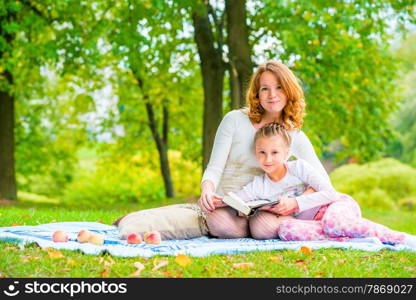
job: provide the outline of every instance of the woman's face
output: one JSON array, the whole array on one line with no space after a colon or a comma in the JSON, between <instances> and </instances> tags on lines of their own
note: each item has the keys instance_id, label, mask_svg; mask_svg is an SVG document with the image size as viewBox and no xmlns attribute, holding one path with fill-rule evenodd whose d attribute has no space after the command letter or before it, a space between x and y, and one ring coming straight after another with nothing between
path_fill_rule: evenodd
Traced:
<instances>
[{"instance_id":1,"label":"woman's face","mask_svg":"<svg viewBox=\"0 0 416 300\"><path fill-rule=\"evenodd\" d=\"M267 114L276 115L280 115L281 112L286 105L287 101L287 98L282 88L275 75L271 71L266 71L261 74L259 81L260 85L259 93L259 98L261 106L263 107Z\"/></svg>"}]
</instances>

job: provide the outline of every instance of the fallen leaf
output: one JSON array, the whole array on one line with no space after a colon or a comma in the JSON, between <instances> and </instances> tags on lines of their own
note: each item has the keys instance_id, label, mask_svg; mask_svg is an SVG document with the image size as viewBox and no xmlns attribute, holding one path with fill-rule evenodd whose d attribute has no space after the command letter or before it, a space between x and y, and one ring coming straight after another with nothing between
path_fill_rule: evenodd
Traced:
<instances>
[{"instance_id":1,"label":"fallen leaf","mask_svg":"<svg viewBox=\"0 0 416 300\"><path fill-rule=\"evenodd\" d=\"M272 256L274 257L269 257L269 260L275 262L281 262L283 259L279 256Z\"/></svg>"},{"instance_id":2,"label":"fallen leaf","mask_svg":"<svg viewBox=\"0 0 416 300\"><path fill-rule=\"evenodd\" d=\"M138 277L140 276L142 271L145 267L142 263L138 262L136 262L132 264L136 267L137 270L133 273L129 276L132 277Z\"/></svg>"},{"instance_id":3,"label":"fallen leaf","mask_svg":"<svg viewBox=\"0 0 416 300\"><path fill-rule=\"evenodd\" d=\"M317 278L320 278L325 275L325 272L321 271L317 272L317 274L313 277Z\"/></svg>"},{"instance_id":4,"label":"fallen leaf","mask_svg":"<svg viewBox=\"0 0 416 300\"><path fill-rule=\"evenodd\" d=\"M69 268L64 268L59 271L68 272L72 270Z\"/></svg>"},{"instance_id":5,"label":"fallen leaf","mask_svg":"<svg viewBox=\"0 0 416 300\"><path fill-rule=\"evenodd\" d=\"M308 269L306 265L306 260L298 260L295 262L304 272L308 272Z\"/></svg>"},{"instance_id":6,"label":"fallen leaf","mask_svg":"<svg viewBox=\"0 0 416 300\"><path fill-rule=\"evenodd\" d=\"M111 264L115 264L115 262L111 256L109 256L108 259L109 260Z\"/></svg>"},{"instance_id":7,"label":"fallen leaf","mask_svg":"<svg viewBox=\"0 0 416 300\"><path fill-rule=\"evenodd\" d=\"M306 246L301 246L300 251L301 249L301 252L305 254L310 255L312 254L312 249Z\"/></svg>"},{"instance_id":8,"label":"fallen leaf","mask_svg":"<svg viewBox=\"0 0 416 300\"><path fill-rule=\"evenodd\" d=\"M48 251L48 255L50 258L57 259L64 258L64 255L58 250L50 250L52 251Z\"/></svg>"},{"instance_id":9,"label":"fallen leaf","mask_svg":"<svg viewBox=\"0 0 416 300\"><path fill-rule=\"evenodd\" d=\"M255 264L252 262L247 262L243 263L239 263L233 264L232 268L234 269L243 268L249 268L254 267Z\"/></svg>"},{"instance_id":10,"label":"fallen leaf","mask_svg":"<svg viewBox=\"0 0 416 300\"><path fill-rule=\"evenodd\" d=\"M175 260L177 263L183 267L185 267L191 263L191 259L186 255L184 254L180 254L176 256Z\"/></svg>"},{"instance_id":11,"label":"fallen leaf","mask_svg":"<svg viewBox=\"0 0 416 300\"><path fill-rule=\"evenodd\" d=\"M162 267L166 266L167 264L168 266L168 260L163 260L161 261L156 264L156 262L154 262L155 266L152 269L152 271L155 271Z\"/></svg>"},{"instance_id":12,"label":"fallen leaf","mask_svg":"<svg viewBox=\"0 0 416 300\"><path fill-rule=\"evenodd\" d=\"M101 257L99 261L99 264L101 264L105 266L105 267L109 267L113 265L114 263L115 265L115 261L110 257L109 256L109 261L108 261L103 257Z\"/></svg>"},{"instance_id":13,"label":"fallen leaf","mask_svg":"<svg viewBox=\"0 0 416 300\"><path fill-rule=\"evenodd\" d=\"M78 264L73 260L71 259L68 259L67 262L68 265L73 266Z\"/></svg>"},{"instance_id":14,"label":"fallen leaf","mask_svg":"<svg viewBox=\"0 0 416 300\"><path fill-rule=\"evenodd\" d=\"M108 278L110 273L110 270L107 268L106 268L100 273L100 277L103 278Z\"/></svg>"}]
</instances>

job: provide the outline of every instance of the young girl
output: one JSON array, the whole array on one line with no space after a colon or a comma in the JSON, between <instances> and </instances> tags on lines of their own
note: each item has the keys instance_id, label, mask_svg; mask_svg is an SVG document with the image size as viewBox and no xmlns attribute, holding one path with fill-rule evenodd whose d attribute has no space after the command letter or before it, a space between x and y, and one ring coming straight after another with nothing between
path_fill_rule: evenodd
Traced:
<instances>
[{"instance_id":1,"label":"young girl","mask_svg":"<svg viewBox=\"0 0 416 300\"><path fill-rule=\"evenodd\" d=\"M340 194L335 190L328 179L323 176L304 160L300 159L292 161L287 161L291 142L291 138L287 130L281 125L277 123L270 123L259 129L254 137L255 155L260 166L265 173L254 178L254 180L235 193L241 198L246 201L262 198L273 199L273 195L285 193L277 205L264 207L251 217L250 228L252 237L259 239L280 238L287 241L312 240L343 240L347 238L368 237L378 237L382 243L397 244L403 243L416 248L416 237L400 232L392 230L384 226L362 218L360 209L357 203L349 196ZM262 214L270 214L287 216L284 221L274 222L269 219L267 224L262 221ZM310 186L317 192L306 195L302 193ZM278 220L282 218L274 218Z\"/></svg>"}]
</instances>

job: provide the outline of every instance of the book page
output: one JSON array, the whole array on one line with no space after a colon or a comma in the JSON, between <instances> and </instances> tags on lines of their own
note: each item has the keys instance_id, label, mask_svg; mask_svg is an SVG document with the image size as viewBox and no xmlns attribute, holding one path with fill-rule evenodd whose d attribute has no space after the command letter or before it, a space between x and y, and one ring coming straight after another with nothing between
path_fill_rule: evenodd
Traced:
<instances>
[{"instance_id":1,"label":"book page","mask_svg":"<svg viewBox=\"0 0 416 300\"><path fill-rule=\"evenodd\" d=\"M247 205L251 207L255 207L263 205L272 204L272 201L267 199L257 199L259 200L254 200L246 202Z\"/></svg>"}]
</instances>

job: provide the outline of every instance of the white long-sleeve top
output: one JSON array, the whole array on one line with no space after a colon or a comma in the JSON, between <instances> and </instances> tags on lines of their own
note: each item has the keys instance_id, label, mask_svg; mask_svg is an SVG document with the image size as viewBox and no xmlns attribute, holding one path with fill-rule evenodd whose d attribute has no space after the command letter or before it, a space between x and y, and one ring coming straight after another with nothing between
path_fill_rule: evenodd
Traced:
<instances>
[{"instance_id":1,"label":"white long-sleeve top","mask_svg":"<svg viewBox=\"0 0 416 300\"><path fill-rule=\"evenodd\" d=\"M265 199L274 200L280 197L291 197L296 199L298 204L298 210L291 215L299 219L312 220L321 206L337 200L338 194L330 182L318 172L308 163L302 159L286 162L287 172L283 178L277 182L271 180L267 174L255 176L253 180L238 191L234 191L239 197L245 201L260 199ZM314 188L316 192L306 195L302 195L309 186Z\"/></svg>"},{"instance_id":2,"label":"white long-sleeve top","mask_svg":"<svg viewBox=\"0 0 416 300\"><path fill-rule=\"evenodd\" d=\"M247 109L240 109L231 111L225 115L217 130L209 162L203 174L202 181L209 180L213 183L217 194L224 195L229 192L237 190L252 181L254 177L263 173L256 159L254 149L254 136L256 131L247 114ZM290 133L292 140L289 155L306 161L329 181L328 175L316 154L310 141L303 131L299 130L292 130Z\"/></svg>"}]
</instances>

